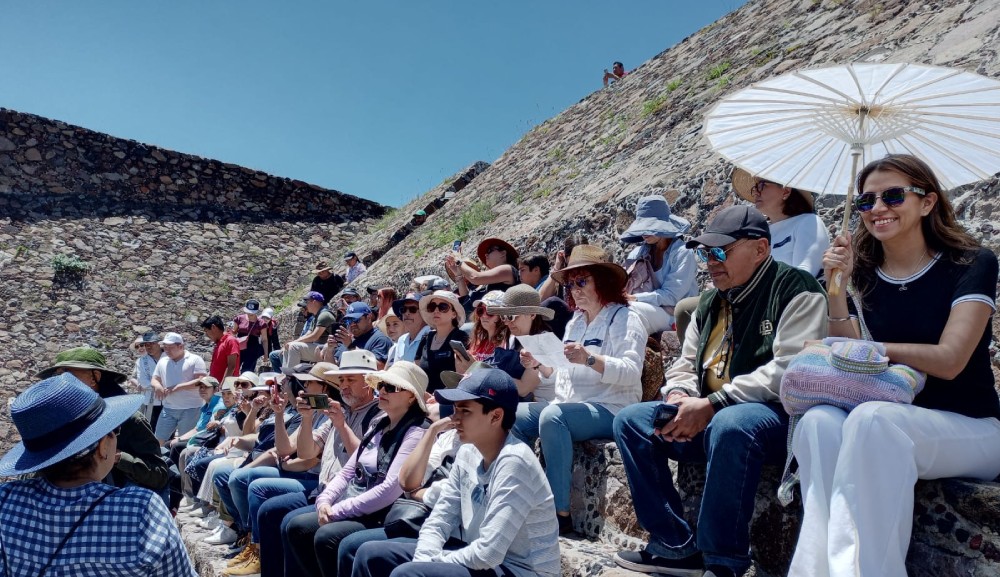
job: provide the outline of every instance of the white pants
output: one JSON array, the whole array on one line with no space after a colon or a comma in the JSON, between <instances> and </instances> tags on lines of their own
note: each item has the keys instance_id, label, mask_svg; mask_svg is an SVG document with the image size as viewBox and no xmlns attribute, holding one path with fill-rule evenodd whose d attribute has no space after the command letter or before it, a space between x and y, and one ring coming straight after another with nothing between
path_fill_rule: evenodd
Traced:
<instances>
[{"instance_id":1,"label":"white pants","mask_svg":"<svg viewBox=\"0 0 1000 577\"><path fill-rule=\"evenodd\" d=\"M645 303L634 301L628 306L637 312L647 332L647 335L673 329L674 318L665 311L662 307L652 305Z\"/></svg>"},{"instance_id":2,"label":"white pants","mask_svg":"<svg viewBox=\"0 0 1000 577\"><path fill-rule=\"evenodd\" d=\"M245 460L245 456L233 458L227 457L214 460L209 463L205 474L203 478L196 497L200 501L214 505L218 504L219 500L213 498L215 494L214 477L219 467L224 464L231 464L235 467Z\"/></svg>"},{"instance_id":3,"label":"white pants","mask_svg":"<svg viewBox=\"0 0 1000 577\"><path fill-rule=\"evenodd\" d=\"M959 476L992 481L1000 472L1000 421L994 418L976 419L954 413L886 402L869 402L861 405L849 413L830 406L815 407L805 414L794 431L792 448L799 465L804 507L803 523L788 575L792 577L906 577L905 559L910 540L913 516L914 486L917 480Z\"/></svg>"}]
</instances>

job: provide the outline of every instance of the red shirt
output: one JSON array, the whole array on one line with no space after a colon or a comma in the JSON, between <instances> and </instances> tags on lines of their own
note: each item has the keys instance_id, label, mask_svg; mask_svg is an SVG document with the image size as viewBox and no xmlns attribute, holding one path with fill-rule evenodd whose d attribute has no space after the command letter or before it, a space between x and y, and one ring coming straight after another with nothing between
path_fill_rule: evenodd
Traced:
<instances>
[{"instance_id":1,"label":"red shirt","mask_svg":"<svg viewBox=\"0 0 1000 577\"><path fill-rule=\"evenodd\" d=\"M238 341L229 332L225 332L221 338L216 344L213 350L209 371L209 375L215 378L221 383L224 377L228 364L228 356L234 354L239 357L240 350ZM237 359L237 371L234 376L238 376L238 368L239 364Z\"/></svg>"}]
</instances>

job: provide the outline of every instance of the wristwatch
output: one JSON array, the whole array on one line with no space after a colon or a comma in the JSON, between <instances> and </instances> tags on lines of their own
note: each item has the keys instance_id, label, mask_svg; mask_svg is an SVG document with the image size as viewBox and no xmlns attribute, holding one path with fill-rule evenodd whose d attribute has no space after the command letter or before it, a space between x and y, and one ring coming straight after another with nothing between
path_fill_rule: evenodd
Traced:
<instances>
[{"instance_id":1,"label":"wristwatch","mask_svg":"<svg viewBox=\"0 0 1000 577\"><path fill-rule=\"evenodd\" d=\"M596 363L597 359L594 355L590 354L587 359L585 364L589 367L593 367Z\"/></svg>"}]
</instances>

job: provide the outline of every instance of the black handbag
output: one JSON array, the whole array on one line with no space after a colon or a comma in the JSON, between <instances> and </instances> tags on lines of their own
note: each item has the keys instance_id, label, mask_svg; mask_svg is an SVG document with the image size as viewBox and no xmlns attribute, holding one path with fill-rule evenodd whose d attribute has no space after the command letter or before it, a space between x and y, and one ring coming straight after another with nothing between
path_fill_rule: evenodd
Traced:
<instances>
[{"instance_id":1,"label":"black handbag","mask_svg":"<svg viewBox=\"0 0 1000 577\"><path fill-rule=\"evenodd\" d=\"M224 429L221 425L214 429L201 431L192 437L191 444L211 449L216 448L221 441L224 435Z\"/></svg>"},{"instance_id":2,"label":"black handbag","mask_svg":"<svg viewBox=\"0 0 1000 577\"><path fill-rule=\"evenodd\" d=\"M391 539L403 537L414 538L418 537L421 526L430 514L431 508L421 501L405 498L398 498L391 506L385 517L384 528L387 538Z\"/></svg>"}]
</instances>

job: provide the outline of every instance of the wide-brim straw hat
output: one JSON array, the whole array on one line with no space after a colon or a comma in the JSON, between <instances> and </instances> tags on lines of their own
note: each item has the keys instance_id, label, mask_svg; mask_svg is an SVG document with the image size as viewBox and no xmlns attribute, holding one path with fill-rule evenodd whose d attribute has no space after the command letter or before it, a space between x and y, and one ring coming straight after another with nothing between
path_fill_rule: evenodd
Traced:
<instances>
[{"instance_id":1,"label":"wide-brim straw hat","mask_svg":"<svg viewBox=\"0 0 1000 577\"><path fill-rule=\"evenodd\" d=\"M567 262L567 266L558 271L554 271L550 274L558 283L566 283L566 276L569 271L586 268L592 269L611 276L615 279L616 286L623 288L627 280L627 274L624 268L608 260L607 252L598 246L590 245L577 245L573 250Z\"/></svg>"},{"instance_id":2,"label":"wide-brim straw hat","mask_svg":"<svg viewBox=\"0 0 1000 577\"><path fill-rule=\"evenodd\" d=\"M531 286L523 283L510 288L503 293L501 305L487 305L487 313L495 315L512 315L533 314L538 315L547 320L553 320L555 312L553 309L541 306L540 294Z\"/></svg>"},{"instance_id":3,"label":"wide-brim straw hat","mask_svg":"<svg viewBox=\"0 0 1000 577\"><path fill-rule=\"evenodd\" d=\"M417 404L423 412L427 414L427 407L424 399L429 380L426 372L417 365L408 361L396 361L387 369L370 373L365 376L366 383L374 389L381 381L410 392L415 396Z\"/></svg>"},{"instance_id":4,"label":"wide-brim straw hat","mask_svg":"<svg viewBox=\"0 0 1000 577\"><path fill-rule=\"evenodd\" d=\"M487 238L480 242L477 247L477 255L480 261L485 265L486 263L486 251L492 246L498 246L502 248L506 251L508 263L518 258L519 254L517 250L509 243L499 238Z\"/></svg>"},{"instance_id":5,"label":"wide-brim straw hat","mask_svg":"<svg viewBox=\"0 0 1000 577\"><path fill-rule=\"evenodd\" d=\"M22 440L0 459L0 476L11 476L32 473L65 460L91 447L134 414L144 401L142 395L123 395L104 399L71 374L64 373L32 385L16 398L10 407L11 418L20 434Z\"/></svg>"},{"instance_id":6,"label":"wide-brim straw hat","mask_svg":"<svg viewBox=\"0 0 1000 577\"><path fill-rule=\"evenodd\" d=\"M432 314L427 312L426 308L429 302L436 299L445 301L449 303L455 311L457 315L457 322L459 326L465 323L466 315L464 307L460 302L458 297L454 292L442 290L436 290L429 294L422 297L419 303L420 313L426 324L432 325Z\"/></svg>"},{"instance_id":7,"label":"wide-brim straw hat","mask_svg":"<svg viewBox=\"0 0 1000 577\"><path fill-rule=\"evenodd\" d=\"M317 262L313 271L313 274L318 274L324 271L332 271L332 270L328 262L324 260L321 260Z\"/></svg>"},{"instance_id":8,"label":"wide-brim straw hat","mask_svg":"<svg viewBox=\"0 0 1000 577\"><path fill-rule=\"evenodd\" d=\"M315 381L324 383L327 387L339 388L339 383L334 382L331 377L326 376L327 372L337 371L338 367L335 363L325 362L316 362L310 369L308 373L292 373L292 376L301 381Z\"/></svg>"},{"instance_id":9,"label":"wide-brim straw hat","mask_svg":"<svg viewBox=\"0 0 1000 577\"><path fill-rule=\"evenodd\" d=\"M731 177L733 190L742 198L748 202L755 203L755 199L753 195L752 190L756 183L762 180L767 180L752 175L747 171L738 167L733 170ZM797 192L805 199L811 210L815 210L815 200L813 194L806 190L798 188L792 188L793 192ZM780 184L778 186L785 186Z\"/></svg>"},{"instance_id":10,"label":"wide-brim straw hat","mask_svg":"<svg viewBox=\"0 0 1000 577\"><path fill-rule=\"evenodd\" d=\"M662 238L674 238L688 231L691 227L690 222L683 218L673 214L665 197L658 195L652 195L639 198L636 210L636 218L626 231L620 235L620 240L625 243L635 243L642 242L644 236L654 236Z\"/></svg>"},{"instance_id":11,"label":"wide-brim straw hat","mask_svg":"<svg viewBox=\"0 0 1000 577\"><path fill-rule=\"evenodd\" d=\"M91 347L76 347L59 352L54 359L54 364L38 372L35 378L44 379L51 377L61 368L72 368L96 370L101 371L101 377L98 383L99 395L105 398L127 394L120 385L128 378L125 374L111 369L107 366L107 360L103 353Z\"/></svg>"},{"instance_id":12,"label":"wide-brim straw hat","mask_svg":"<svg viewBox=\"0 0 1000 577\"><path fill-rule=\"evenodd\" d=\"M494 368L489 364L481 361L477 361L469 366L468 370L464 374L454 371L446 370L441 372L440 375L441 380L445 388L455 388L462 380L473 372L480 369L489 369Z\"/></svg>"}]
</instances>

